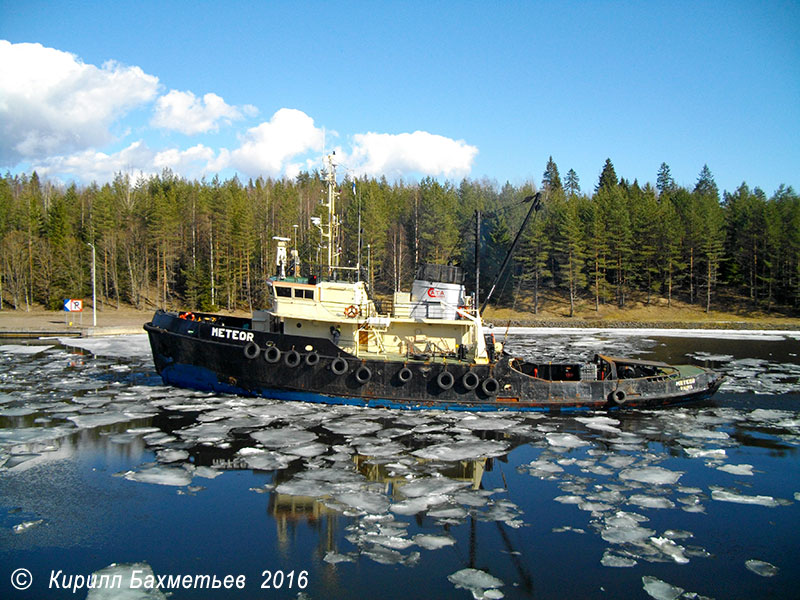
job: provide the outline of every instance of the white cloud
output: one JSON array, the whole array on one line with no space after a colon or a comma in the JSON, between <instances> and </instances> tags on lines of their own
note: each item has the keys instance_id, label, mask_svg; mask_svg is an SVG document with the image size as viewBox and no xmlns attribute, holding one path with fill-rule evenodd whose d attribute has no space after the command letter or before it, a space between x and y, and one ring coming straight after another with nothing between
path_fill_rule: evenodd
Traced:
<instances>
[{"instance_id":1,"label":"white cloud","mask_svg":"<svg viewBox=\"0 0 800 600\"><path fill-rule=\"evenodd\" d=\"M414 173L451 178L460 178L468 175L478 151L477 147L466 144L463 140L456 140L422 131L416 131L412 133L384 134L371 132L353 135L354 145L350 158L352 162L351 168L357 172L372 176L400 177Z\"/></svg>"},{"instance_id":2,"label":"white cloud","mask_svg":"<svg viewBox=\"0 0 800 600\"><path fill-rule=\"evenodd\" d=\"M142 141L137 141L117 153L109 154L93 150L88 150L77 152L67 156L60 156L50 157L32 166L39 174L57 176L72 175L77 179L86 182L92 181L103 182L111 181L116 173L143 173L147 175L155 173L154 164L155 153Z\"/></svg>"},{"instance_id":3,"label":"white cloud","mask_svg":"<svg viewBox=\"0 0 800 600\"><path fill-rule=\"evenodd\" d=\"M83 63L73 54L31 43L14 44L0 39L0 165L12 166L23 160L40 160L50 156L87 149L109 143L113 138L109 129L114 122L134 108L153 99L158 90L158 78L145 73L138 67L129 67L109 60L101 68Z\"/></svg>"},{"instance_id":4,"label":"white cloud","mask_svg":"<svg viewBox=\"0 0 800 600\"><path fill-rule=\"evenodd\" d=\"M40 174L61 177L68 175L85 182L94 181L102 183L113 180L116 172L142 174L146 176L158 174L165 168L169 168L180 176L191 178L199 178L209 172L208 165L214 161L215 155L212 149L200 144L185 150L181 150L173 148L157 152L151 149L143 141L136 141L118 152L109 154L92 150L88 150L65 156L50 157L32 167Z\"/></svg>"},{"instance_id":5,"label":"white cloud","mask_svg":"<svg viewBox=\"0 0 800 600\"><path fill-rule=\"evenodd\" d=\"M207 93L201 99L196 97L191 91L182 92L177 90L172 90L157 100L154 114L151 124L156 127L175 130L188 135L217 131L221 122L228 124L235 120L243 118L243 113L250 115L257 113L257 109L250 105L240 108L229 105L219 96L213 93Z\"/></svg>"},{"instance_id":6,"label":"white cloud","mask_svg":"<svg viewBox=\"0 0 800 600\"><path fill-rule=\"evenodd\" d=\"M179 174L187 174L188 172L197 171L199 166L202 165L201 171L205 172L208 164L215 159L214 151L210 148L201 144L198 144L186 150L170 149L157 153L153 159L153 165L159 170L165 168L169 168Z\"/></svg>"},{"instance_id":7,"label":"white cloud","mask_svg":"<svg viewBox=\"0 0 800 600\"><path fill-rule=\"evenodd\" d=\"M218 170L229 165L247 176L257 176L262 175L277 176L284 172L292 159L308 152L321 152L323 143L323 130L314 126L313 119L300 110L283 108L275 113L270 120L248 130L242 137L242 143L239 148L232 151L223 164L223 153L220 154L220 159L215 165Z\"/></svg>"}]
</instances>

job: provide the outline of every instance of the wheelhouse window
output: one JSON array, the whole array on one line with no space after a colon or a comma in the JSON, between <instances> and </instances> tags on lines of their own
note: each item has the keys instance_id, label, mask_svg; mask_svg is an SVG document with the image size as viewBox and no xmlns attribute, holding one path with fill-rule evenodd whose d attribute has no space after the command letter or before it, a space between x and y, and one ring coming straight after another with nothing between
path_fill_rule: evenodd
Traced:
<instances>
[{"instance_id":1,"label":"wheelhouse window","mask_svg":"<svg viewBox=\"0 0 800 600\"><path fill-rule=\"evenodd\" d=\"M294 297L297 298L309 299L314 300L314 289L298 288L294 288Z\"/></svg>"},{"instance_id":2,"label":"wheelhouse window","mask_svg":"<svg viewBox=\"0 0 800 600\"><path fill-rule=\"evenodd\" d=\"M277 297L291 297L291 288L283 286L275 286L275 293Z\"/></svg>"}]
</instances>

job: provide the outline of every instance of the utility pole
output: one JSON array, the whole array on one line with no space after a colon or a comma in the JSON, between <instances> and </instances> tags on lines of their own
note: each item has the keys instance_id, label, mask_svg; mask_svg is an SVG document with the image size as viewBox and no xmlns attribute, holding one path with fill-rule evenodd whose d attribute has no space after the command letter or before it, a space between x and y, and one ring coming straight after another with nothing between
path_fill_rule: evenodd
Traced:
<instances>
[{"instance_id":1,"label":"utility pole","mask_svg":"<svg viewBox=\"0 0 800 600\"><path fill-rule=\"evenodd\" d=\"M96 310L96 251L95 246L90 242L86 243L91 247L92 251L92 290L93 312L93 327L97 327Z\"/></svg>"}]
</instances>

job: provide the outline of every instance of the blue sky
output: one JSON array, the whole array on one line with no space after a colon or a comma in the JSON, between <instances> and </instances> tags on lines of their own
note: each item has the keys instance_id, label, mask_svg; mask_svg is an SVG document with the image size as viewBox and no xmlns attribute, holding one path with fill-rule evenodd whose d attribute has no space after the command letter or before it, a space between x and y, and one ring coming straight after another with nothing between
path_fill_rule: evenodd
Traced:
<instances>
[{"instance_id":1,"label":"blue sky","mask_svg":"<svg viewBox=\"0 0 800 600\"><path fill-rule=\"evenodd\" d=\"M0 168L18 172L36 170L61 181L107 181L118 171L156 173L166 166L185 177L292 176L302 169L318 169L323 148L336 149L341 171L412 181L426 175L452 180L488 178L500 183L540 182L548 157L552 155L562 175L574 168L584 191L592 192L606 158L611 158L619 176L654 183L660 163L667 162L678 185L693 186L704 164L709 166L720 189L732 191L743 181L772 195L780 183L800 187L800 2L602 2L81 2L0 1Z\"/></svg>"}]
</instances>

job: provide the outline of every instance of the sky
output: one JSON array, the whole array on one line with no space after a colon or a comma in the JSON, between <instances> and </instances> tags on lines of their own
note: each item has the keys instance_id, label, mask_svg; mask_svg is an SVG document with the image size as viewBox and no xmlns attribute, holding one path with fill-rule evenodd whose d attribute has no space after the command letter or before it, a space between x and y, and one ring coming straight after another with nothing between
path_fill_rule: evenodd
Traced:
<instances>
[{"instance_id":1,"label":"sky","mask_svg":"<svg viewBox=\"0 0 800 600\"><path fill-rule=\"evenodd\" d=\"M607 157L621 178L655 183L660 164L666 163L676 184L692 188L707 163L720 190L734 191L742 182L771 194L782 184L800 187L800 1L527 1L283 2L0 0L0 171L33 172L61 182L106 183L118 172L151 175L168 168L187 179L285 177L322 167L322 155L335 150L339 173L413 182L427 176L456 183L465 178L510 184L539 183L551 155L563 176L574 168L584 192L593 192Z\"/></svg>"}]
</instances>

